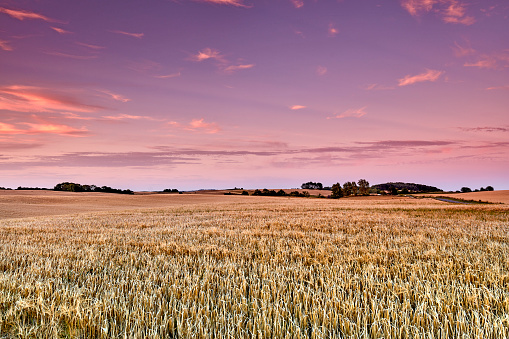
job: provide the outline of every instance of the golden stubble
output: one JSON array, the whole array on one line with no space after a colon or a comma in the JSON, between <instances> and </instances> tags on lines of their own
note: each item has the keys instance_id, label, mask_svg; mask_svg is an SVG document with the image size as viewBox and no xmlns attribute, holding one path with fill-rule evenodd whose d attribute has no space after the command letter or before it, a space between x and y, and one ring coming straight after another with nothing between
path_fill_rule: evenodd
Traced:
<instances>
[{"instance_id":1,"label":"golden stubble","mask_svg":"<svg viewBox=\"0 0 509 339\"><path fill-rule=\"evenodd\" d=\"M78 338L260 337L327 338L447 338L452 337L501 338L509 336L509 208L501 205L452 205L427 199L366 201L350 199L337 200L280 198L225 202L120 212L101 212L69 216L0 220L0 335L8 337L43 338L67 337Z\"/></svg>"}]
</instances>

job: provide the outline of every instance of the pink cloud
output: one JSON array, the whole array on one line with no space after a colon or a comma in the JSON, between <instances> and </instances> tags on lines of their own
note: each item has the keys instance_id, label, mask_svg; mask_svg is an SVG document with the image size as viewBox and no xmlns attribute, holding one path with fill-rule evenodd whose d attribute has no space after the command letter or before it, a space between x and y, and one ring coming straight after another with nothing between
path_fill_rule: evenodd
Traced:
<instances>
[{"instance_id":1,"label":"pink cloud","mask_svg":"<svg viewBox=\"0 0 509 339\"><path fill-rule=\"evenodd\" d=\"M9 44L9 42L2 40L0 40L0 49L4 50L5 51L12 51L13 49Z\"/></svg>"},{"instance_id":2,"label":"pink cloud","mask_svg":"<svg viewBox=\"0 0 509 339\"><path fill-rule=\"evenodd\" d=\"M231 65L225 68L224 71L227 72L234 72L240 70L249 69L254 67L256 65L252 64L242 64L240 65Z\"/></svg>"},{"instance_id":3,"label":"pink cloud","mask_svg":"<svg viewBox=\"0 0 509 339\"><path fill-rule=\"evenodd\" d=\"M494 69L505 68L509 67L509 55L506 50L502 52L496 53L492 55L482 55L478 61L469 63L465 63L464 66L469 67L474 67L490 69Z\"/></svg>"},{"instance_id":4,"label":"pink cloud","mask_svg":"<svg viewBox=\"0 0 509 339\"><path fill-rule=\"evenodd\" d=\"M462 57L470 55L475 54L476 50L471 47L469 43L468 44L467 46L462 46L456 42L455 41L455 45L453 48L454 52L457 57Z\"/></svg>"},{"instance_id":5,"label":"pink cloud","mask_svg":"<svg viewBox=\"0 0 509 339\"><path fill-rule=\"evenodd\" d=\"M394 89L394 87L384 86L379 84L373 83L375 84L370 84L364 87L365 90L390 90Z\"/></svg>"},{"instance_id":6,"label":"pink cloud","mask_svg":"<svg viewBox=\"0 0 509 339\"><path fill-rule=\"evenodd\" d=\"M401 79L399 79L399 86L405 86L413 84L420 82L424 82L428 81L433 82L437 80L443 73L442 71L434 70L427 70L427 71L421 74L415 75L414 76L408 75Z\"/></svg>"},{"instance_id":7,"label":"pink cloud","mask_svg":"<svg viewBox=\"0 0 509 339\"><path fill-rule=\"evenodd\" d=\"M214 134L219 132L220 130L219 126L215 123L208 123L204 122L204 118L200 118L202 119L192 119L192 121L187 125L183 125L177 122L173 121L167 123L171 126L181 129L189 131L201 132L209 134Z\"/></svg>"},{"instance_id":8,"label":"pink cloud","mask_svg":"<svg viewBox=\"0 0 509 339\"><path fill-rule=\"evenodd\" d=\"M80 55L76 55L58 52L54 52L50 51L51 52L44 52L45 54L55 56L68 58L80 60L88 60L97 58L97 56L95 55L84 55L86 56Z\"/></svg>"},{"instance_id":9,"label":"pink cloud","mask_svg":"<svg viewBox=\"0 0 509 339\"><path fill-rule=\"evenodd\" d=\"M499 86L486 88L486 90L509 90L509 85L505 85L507 86Z\"/></svg>"},{"instance_id":10,"label":"pink cloud","mask_svg":"<svg viewBox=\"0 0 509 339\"><path fill-rule=\"evenodd\" d=\"M476 62L467 63L464 64L465 67L475 67L479 68L496 69L497 67L497 61L495 58L488 56L482 56L484 57Z\"/></svg>"},{"instance_id":11,"label":"pink cloud","mask_svg":"<svg viewBox=\"0 0 509 339\"><path fill-rule=\"evenodd\" d=\"M321 76L325 75L327 72L328 71L326 67L322 66L318 66L316 69L316 73Z\"/></svg>"},{"instance_id":12,"label":"pink cloud","mask_svg":"<svg viewBox=\"0 0 509 339\"><path fill-rule=\"evenodd\" d=\"M76 42L76 44L92 49L97 50L103 49L106 47L96 45L83 43L79 42Z\"/></svg>"},{"instance_id":13,"label":"pink cloud","mask_svg":"<svg viewBox=\"0 0 509 339\"><path fill-rule=\"evenodd\" d=\"M61 34L72 34L73 32L68 31L61 28L55 27L51 27L51 29L52 29L58 33Z\"/></svg>"},{"instance_id":14,"label":"pink cloud","mask_svg":"<svg viewBox=\"0 0 509 339\"><path fill-rule=\"evenodd\" d=\"M327 119L338 118L338 119L350 117L355 118L359 118L365 115L366 114L365 109L368 107L366 106L363 107L358 109L350 109L342 113L332 117L328 117Z\"/></svg>"},{"instance_id":15,"label":"pink cloud","mask_svg":"<svg viewBox=\"0 0 509 339\"><path fill-rule=\"evenodd\" d=\"M77 129L70 126L58 124L40 124L24 123L31 128L23 134L54 134L72 136L81 136L88 133L87 128Z\"/></svg>"},{"instance_id":16,"label":"pink cloud","mask_svg":"<svg viewBox=\"0 0 509 339\"><path fill-rule=\"evenodd\" d=\"M84 104L74 98L52 91L43 88L27 86L17 86L0 87L0 109L21 112L51 112L60 111L83 112L91 112L100 109L101 107Z\"/></svg>"},{"instance_id":17,"label":"pink cloud","mask_svg":"<svg viewBox=\"0 0 509 339\"><path fill-rule=\"evenodd\" d=\"M197 1L215 4L226 5L230 5L238 7L250 8L252 6L245 5L242 0L199 0Z\"/></svg>"},{"instance_id":18,"label":"pink cloud","mask_svg":"<svg viewBox=\"0 0 509 339\"><path fill-rule=\"evenodd\" d=\"M0 134L20 134L21 130L15 127L14 125L0 122Z\"/></svg>"},{"instance_id":19,"label":"pink cloud","mask_svg":"<svg viewBox=\"0 0 509 339\"><path fill-rule=\"evenodd\" d=\"M23 125L27 125L30 129L22 129L18 128L11 124L1 123L0 121L0 134L30 135L39 134L53 134L73 136L77 136L82 135L88 133L87 128L77 129L67 125L58 124L40 123L36 124L30 123L20 123Z\"/></svg>"},{"instance_id":20,"label":"pink cloud","mask_svg":"<svg viewBox=\"0 0 509 339\"><path fill-rule=\"evenodd\" d=\"M294 110L298 110L307 108L307 106L299 105L294 105L289 107L291 108L289 109Z\"/></svg>"},{"instance_id":21,"label":"pink cloud","mask_svg":"<svg viewBox=\"0 0 509 339\"><path fill-rule=\"evenodd\" d=\"M191 60L197 61L200 62L205 60L214 59L218 61L225 62L225 61L224 57L220 54L220 52L214 49L208 48L204 48L204 49L200 51L195 55L191 55Z\"/></svg>"},{"instance_id":22,"label":"pink cloud","mask_svg":"<svg viewBox=\"0 0 509 339\"><path fill-rule=\"evenodd\" d=\"M119 94L116 94L106 90L99 90L99 92L100 92L107 95L113 99L117 101L126 102L130 101L131 100Z\"/></svg>"},{"instance_id":23,"label":"pink cloud","mask_svg":"<svg viewBox=\"0 0 509 339\"><path fill-rule=\"evenodd\" d=\"M133 37L140 39L144 36L144 33L135 33L129 32L118 30L113 30L109 32L113 33L120 34L128 36Z\"/></svg>"},{"instance_id":24,"label":"pink cloud","mask_svg":"<svg viewBox=\"0 0 509 339\"><path fill-rule=\"evenodd\" d=\"M145 116L139 116L124 114L119 114L121 115L113 116L102 116L103 119L112 120L118 120L116 121L125 120L144 120L161 121L159 120L151 117Z\"/></svg>"},{"instance_id":25,"label":"pink cloud","mask_svg":"<svg viewBox=\"0 0 509 339\"><path fill-rule=\"evenodd\" d=\"M300 8L304 6L304 2L301 0L290 0L294 7L296 8Z\"/></svg>"},{"instance_id":26,"label":"pink cloud","mask_svg":"<svg viewBox=\"0 0 509 339\"><path fill-rule=\"evenodd\" d=\"M154 76L155 78L164 79L179 77L181 76L181 72L177 72L179 73L175 73L166 75L160 75Z\"/></svg>"},{"instance_id":27,"label":"pink cloud","mask_svg":"<svg viewBox=\"0 0 509 339\"><path fill-rule=\"evenodd\" d=\"M471 25L476 22L474 18L466 14L466 5L458 0L402 0L401 3L402 7L408 11L413 16L418 16L422 13L427 13L433 11L439 15L445 23L449 23Z\"/></svg>"},{"instance_id":28,"label":"pink cloud","mask_svg":"<svg viewBox=\"0 0 509 339\"><path fill-rule=\"evenodd\" d=\"M0 7L0 13L4 13L14 18L19 20L32 19L38 19L43 20L49 22L56 22L56 20L50 18L40 14L32 12L21 10L15 10L9 9L2 7Z\"/></svg>"},{"instance_id":29,"label":"pink cloud","mask_svg":"<svg viewBox=\"0 0 509 339\"><path fill-rule=\"evenodd\" d=\"M339 33L338 29L336 29L333 23L329 23L328 30L328 34L330 37L334 37L335 36Z\"/></svg>"}]
</instances>

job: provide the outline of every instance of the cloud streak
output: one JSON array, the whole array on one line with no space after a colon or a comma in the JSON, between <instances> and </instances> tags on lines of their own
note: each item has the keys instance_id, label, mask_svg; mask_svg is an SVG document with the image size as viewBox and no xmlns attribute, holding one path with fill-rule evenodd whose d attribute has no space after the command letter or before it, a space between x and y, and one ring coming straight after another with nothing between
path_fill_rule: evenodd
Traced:
<instances>
[{"instance_id":1,"label":"cloud streak","mask_svg":"<svg viewBox=\"0 0 509 339\"><path fill-rule=\"evenodd\" d=\"M119 34L132 37L139 39L141 39L144 35L144 33L136 33L128 32L120 30L111 30L110 32L112 33Z\"/></svg>"},{"instance_id":2,"label":"cloud streak","mask_svg":"<svg viewBox=\"0 0 509 339\"><path fill-rule=\"evenodd\" d=\"M239 70L243 70L252 68L256 65L252 64L242 64L238 65L231 65L225 68L224 67L224 71L228 73L232 73Z\"/></svg>"},{"instance_id":3,"label":"cloud streak","mask_svg":"<svg viewBox=\"0 0 509 339\"><path fill-rule=\"evenodd\" d=\"M328 117L327 119L338 118L336 119L349 118L359 118L365 115L366 113L365 109L367 108L365 105L364 107L357 109L350 109L342 113L332 117Z\"/></svg>"},{"instance_id":4,"label":"cloud streak","mask_svg":"<svg viewBox=\"0 0 509 339\"><path fill-rule=\"evenodd\" d=\"M12 51L13 49L9 44L9 42L4 40L0 40L0 49L4 50L5 51Z\"/></svg>"},{"instance_id":5,"label":"cloud streak","mask_svg":"<svg viewBox=\"0 0 509 339\"><path fill-rule=\"evenodd\" d=\"M216 60L221 62L225 62L224 56L220 54L220 52L214 49L210 48L204 48L204 49L200 51L195 55L191 55L190 59L194 61L200 62L211 59Z\"/></svg>"},{"instance_id":6,"label":"cloud streak","mask_svg":"<svg viewBox=\"0 0 509 339\"><path fill-rule=\"evenodd\" d=\"M223 5L229 5L237 7L241 7L248 8L253 7L251 6L245 5L243 1L241 0L198 0L196 1L207 3Z\"/></svg>"},{"instance_id":7,"label":"cloud streak","mask_svg":"<svg viewBox=\"0 0 509 339\"><path fill-rule=\"evenodd\" d=\"M54 112L59 111L82 112L92 112L103 108L99 106L88 105L81 102L77 99L60 93L43 88L30 86L14 85L16 86L0 87L0 109L19 112Z\"/></svg>"},{"instance_id":8,"label":"cloud streak","mask_svg":"<svg viewBox=\"0 0 509 339\"><path fill-rule=\"evenodd\" d=\"M188 131L199 132L209 134L214 134L220 132L221 129L219 127L216 123L208 123L204 121L204 117L200 119L192 119L190 123L186 125L184 125L174 121L169 122L168 125L180 129Z\"/></svg>"},{"instance_id":9,"label":"cloud streak","mask_svg":"<svg viewBox=\"0 0 509 339\"><path fill-rule=\"evenodd\" d=\"M73 127L66 125L61 124L41 123L19 123L30 127L27 129L23 129L19 128L14 125L0 122L0 134L17 135L25 135L48 134L53 134L69 136L83 136L89 133L85 128L77 129Z\"/></svg>"},{"instance_id":10,"label":"cloud streak","mask_svg":"<svg viewBox=\"0 0 509 339\"><path fill-rule=\"evenodd\" d=\"M442 21L446 23L469 25L475 24L475 18L466 14L466 4L457 0L402 0L401 5L411 16L418 17L423 13L436 12L440 18L441 17Z\"/></svg>"},{"instance_id":11,"label":"cloud streak","mask_svg":"<svg viewBox=\"0 0 509 339\"><path fill-rule=\"evenodd\" d=\"M32 19L42 20L48 22L57 22L57 21L41 14L40 14L33 12L22 10L17 10L9 9L4 7L0 7L0 13L4 13L18 20L22 21L26 19L34 20Z\"/></svg>"},{"instance_id":12,"label":"cloud streak","mask_svg":"<svg viewBox=\"0 0 509 339\"><path fill-rule=\"evenodd\" d=\"M52 29L58 33L61 34L72 34L73 32L68 31L61 28L55 27L51 27L51 29Z\"/></svg>"},{"instance_id":13,"label":"cloud streak","mask_svg":"<svg viewBox=\"0 0 509 339\"><path fill-rule=\"evenodd\" d=\"M291 108L289 109L294 110L299 110L307 108L307 106L299 105L294 105L289 107Z\"/></svg>"},{"instance_id":14,"label":"cloud streak","mask_svg":"<svg viewBox=\"0 0 509 339\"><path fill-rule=\"evenodd\" d=\"M399 79L399 83L398 86L405 86L410 85L421 82L433 82L439 79L439 78L443 73L442 71L434 70L429 70L429 68L426 72L416 75L408 75L401 79Z\"/></svg>"}]
</instances>

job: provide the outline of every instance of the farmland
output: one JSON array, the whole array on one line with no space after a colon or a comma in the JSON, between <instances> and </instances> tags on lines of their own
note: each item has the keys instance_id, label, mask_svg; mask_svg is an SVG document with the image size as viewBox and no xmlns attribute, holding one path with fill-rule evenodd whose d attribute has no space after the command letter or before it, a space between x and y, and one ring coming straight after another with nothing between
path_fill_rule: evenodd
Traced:
<instances>
[{"instance_id":1,"label":"farmland","mask_svg":"<svg viewBox=\"0 0 509 339\"><path fill-rule=\"evenodd\" d=\"M321 199L184 195L176 195L154 204L126 200L88 212L71 207L64 215L45 215L33 206L29 210L37 216L0 219L0 337L47 338L61 337L84 338L191 338L229 337L354 338L500 338L509 337L509 207L505 205L455 205L428 199L393 198ZM44 202L58 210L59 196L51 192ZM39 201L40 197L27 195L23 199ZM111 199L145 199L138 197L117 197ZM9 202L4 200L4 211L9 210Z\"/></svg>"}]
</instances>

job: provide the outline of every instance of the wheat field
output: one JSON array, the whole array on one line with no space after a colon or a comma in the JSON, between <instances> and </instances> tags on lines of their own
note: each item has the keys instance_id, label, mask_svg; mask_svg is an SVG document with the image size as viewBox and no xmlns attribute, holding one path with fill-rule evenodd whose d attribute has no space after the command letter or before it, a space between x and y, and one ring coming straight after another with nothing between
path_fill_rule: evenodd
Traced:
<instances>
[{"instance_id":1,"label":"wheat field","mask_svg":"<svg viewBox=\"0 0 509 339\"><path fill-rule=\"evenodd\" d=\"M319 199L247 197L241 201L175 206L155 209L99 212L69 215L0 220L0 338L508 338L509 334L509 211L508 205L454 205L427 199L387 200Z\"/></svg>"}]
</instances>

